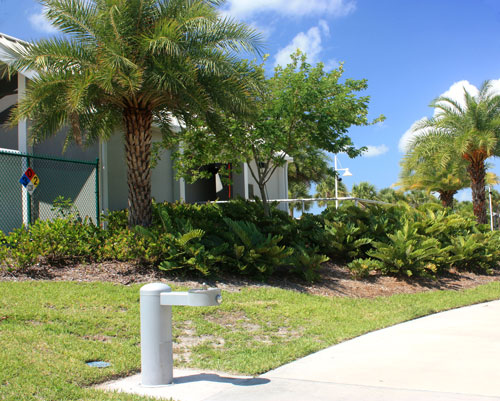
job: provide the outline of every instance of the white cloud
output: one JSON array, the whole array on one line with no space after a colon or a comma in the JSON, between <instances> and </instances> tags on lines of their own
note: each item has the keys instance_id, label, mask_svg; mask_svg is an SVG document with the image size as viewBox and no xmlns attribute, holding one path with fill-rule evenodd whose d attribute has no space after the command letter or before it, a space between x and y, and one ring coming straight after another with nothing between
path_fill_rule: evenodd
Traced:
<instances>
[{"instance_id":1,"label":"white cloud","mask_svg":"<svg viewBox=\"0 0 500 401\"><path fill-rule=\"evenodd\" d=\"M466 80L462 80L452 84L448 90L437 97L447 97L454 100L459 104L463 106L465 103L464 89L468 91L471 95L476 96L479 94L479 89L468 81ZM428 118L424 117L413 123L409 130L404 133L400 139L398 149L399 147L400 152L405 153L412 138L426 132L426 130L421 130L414 132L416 125L422 121ZM500 79L491 81L492 86L491 93L500 94ZM439 109L434 109L434 117L439 116Z\"/></svg>"},{"instance_id":2,"label":"white cloud","mask_svg":"<svg viewBox=\"0 0 500 401\"><path fill-rule=\"evenodd\" d=\"M48 33L52 34L57 32L57 29L53 26L50 23L44 14L44 10L43 9L36 13L30 14L28 18L31 25L34 29L41 32Z\"/></svg>"},{"instance_id":3,"label":"white cloud","mask_svg":"<svg viewBox=\"0 0 500 401\"><path fill-rule=\"evenodd\" d=\"M223 11L228 14L237 18L247 18L255 14L272 13L277 13L286 16L309 16L328 15L337 17L341 17L347 15L355 10L356 6L355 0L228 0Z\"/></svg>"},{"instance_id":4,"label":"white cloud","mask_svg":"<svg viewBox=\"0 0 500 401\"><path fill-rule=\"evenodd\" d=\"M317 26L310 28L306 33L302 32L296 35L293 39L287 46L280 50L278 52L275 57L275 65L285 66L291 61L290 56L293 53L298 49L307 55L309 63L313 64L317 62L317 58L322 50L322 36L329 36L329 28L325 20L320 20ZM329 60L328 65L330 67L335 64L335 60Z\"/></svg>"},{"instance_id":5,"label":"white cloud","mask_svg":"<svg viewBox=\"0 0 500 401\"><path fill-rule=\"evenodd\" d=\"M410 128L403 134L399 141L398 148L400 152L405 153L408 149L408 147L410 143L414 137L421 134L425 132L425 130L421 130L415 131L416 126L420 123L429 119L426 117L422 117L422 118L414 122Z\"/></svg>"},{"instance_id":6,"label":"white cloud","mask_svg":"<svg viewBox=\"0 0 500 401\"><path fill-rule=\"evenodd\" d=\"M339 67L340 63L335 59L330 59L325 62L324 63L324 71L326 71L328 72L334 69Z\"/></svg>"},{"instance_id":7,"label":"white cloud","mask_svg":"<svg viewBox=\"0 0 500 401\"><path fill-rule=\"evenodd\" d=\"M446 97L457 101L459 105L464 106L465 102L464 89L472 95L477 97L479 90L467 80L462 80L455 83L451 85L449 89L438 97ZM434 116L436 116L440 113L439 109L434 109Z\"/></svg>"},{"instance_id":8,"label":"white cloud","mask_svg":"<svg viewBox=\"0 0 500 401\"><path fill-rule=\"evenodd\" d=\"M463 80L452 84L450 88L439 97L447 97L456 101L457 101L460 106L465 106L465 100L464 89L468 92L475 97L479 94L479 89L468 81L467 80ZM496 80L491 80L492 87L490 93L500 94L500 79ZM434 116L439 115L439 110L435 109Z\"/></svg>"},{"instance_id":9,"label":"white cloud","mask_svg":"<svg viewBox=\"0 0 500 401\"><path fill-rule=\"evenodd\" d=\"M377 146L368 145L367 147L366 145L367 149L364 153L363 151L362 157L374 157L382 155L388 152L389 148L384 144Z\"/></svg>"}]
</instances>

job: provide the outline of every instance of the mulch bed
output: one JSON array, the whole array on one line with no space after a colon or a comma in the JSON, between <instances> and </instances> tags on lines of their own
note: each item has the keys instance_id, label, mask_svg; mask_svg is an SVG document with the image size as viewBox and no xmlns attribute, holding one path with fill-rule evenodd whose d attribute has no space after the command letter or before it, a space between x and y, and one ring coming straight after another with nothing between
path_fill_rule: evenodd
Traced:
<instances>
[{"instance_id":1,"label":"mulch bed","mask_svg":"<svg viewBox=\"0 0 500 401\"><path fill-rule=\"evenodd\" d=\"M21 270L11 271L0 267L0 281L20 281L39 280L62 281L91 282L100 281L128 285L135 283L144 283L160 281L170 284L191 287L199 286L205 281L209 285L218 287L226 291L238 291L241 287L254 286L273 286L317 295L362 298L368 298L403 293L412 293L436 290L457 290L474 287L493 281L500 281L500 270L496 270L493 275L485 275L466 272L455 272L435 280L431 279L418 278L404 279L400 278L374 275L363 279L354 279L346 267L326 262L322 267L320 273L320 280L312 284L291 278L273 278L266 284L244 279L240 277L228 277L222 280L213 281L206 279L190 279L175 277L157 269L130 263L120 262L104 262L92 264L81 264L62 266L38 265Z\"/></svg>"}]
</instances>

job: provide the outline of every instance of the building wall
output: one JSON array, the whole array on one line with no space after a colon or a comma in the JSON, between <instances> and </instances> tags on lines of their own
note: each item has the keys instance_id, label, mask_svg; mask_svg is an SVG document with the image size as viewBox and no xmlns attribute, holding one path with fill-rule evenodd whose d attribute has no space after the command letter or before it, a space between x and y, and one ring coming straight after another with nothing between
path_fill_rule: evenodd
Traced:
<instances>
[{"instance_id":1,"label":"building wall","mask_svg":"<svg viewBox=\"0 0 500 401\"><path fill-rule=\"evenodd\" d=\"M121 133L116 133L107 141L107 156L108 210L121 210L128 207L128 196L127 173L126 161L123 136ZM175 180L171 160L171 151L168 150L163 152L160 159L152 172L152 195L156 202L172 202L178 199L179 190L178 189L179 183ZM153 141L160 141L161 137L160 132L156 129L153 130Z\"/></svg>"},{"instance_id":2,"label":"building wall","mask_svg":"<svg viewBox=\"0 0 500 401\"><path fill-rule=\"evenodd\" d=\"M64 149L64 144L69 130L66 128L54 136L32 146L32 153L36 154L68 159L88 161L94 162L99 156L98 147L98 143L95 143L86 147L81 147L75 144L71 144Z\"/></svg>"},{"instance_id":3,"label":"building wall","mask_svg":"<svg viewBox=\"0 0 500 401\"><path fill-rule=\"evenodd\" d=\"M244 164L238 169L234 169L232 175L232 189L231 198L234 199L241 198L245 199L247 198L246 194Z\"/></svg>"},{"instance_id":4,"label":"building wall","mask_svg":"<svg viewBox=\"0 0 500 401\"><path fill-rule=\"evenodd\" d=\"M96 171L94 166L41 159L33 157L9 157L4 154L0 173L1 203L1 209L8 212L4 212L2 218L2 225L9 230L28 223L28 199L30 199L32 222L37 218L48 219L55 217L56 213L52 210L55 198L62 196L67 199L71 199L83 218L87 216L96 221L96 200L95 189ZM53 137L32 146L27 146L26 132L27 123L20 123L18 127L8 128L0 125L0 148L56 158L83 160L95 162L98 155L98 144L94 145L86 149L82 149L75 145L70 146L63 152L67 130L62 131ZM19 88L24 87L24 78L21 74L8 81L4 79L0 80L0 124L5 123L9 116L10 112L17 101ZM40 183L30 198L19 182L20 178L28 166L32 168L40 179Z\"/></svg>"},{"instance_id":5,"label":"building wall","mask_svg":"<svg viewBox=\"0 0 500 401\"><path fill-rule=\"evenodd\" d=\"M72 200L75 206L80 212L82 218L89 217L96 223L95 170L92 166L65 162L32 159L31 166L40 179L40 185L35 191L33 198L37 200L33 211L34 215L45 219L55 217L55 212L51 211L54 199L59 196ZM64 145L69 129L64 129L54 136L32 146L32 153L36 155L50 156L63 159L94 162L99 157L98 142L85 148L74 144L69 145L65 150Z\"/></svg>"},{"instance_id":6,"label":"building wall","mask_svg":"<svg viewBox=\"0 0 500 401\"><path fill-rule=\"evenodd\" d=\"M287 169L286 165L282 167L278 167L267 183L266 186L266 194L268 199L288 199L287 174ZM252 194L260 199L261 196L260 191L256 181L249 170L248 174L249 198L252 198ZM248 168L252 168L255 173L256 171L256 164L253 160L249 165ZM279 203L279 209L286 211L287 207L285 203Z\"/></svg>"},{"instance_id":7,"label":"building wall","mask_svg":"<svg viewBox=\"0 0 500 401\"><path fill-rule=\"evenodd\" d=\"M18 150L17 126L10 128L6 127L5 124L8 120L12 107L17 103L17 75L10 80L4 78L0 79L0 148L14 150Z\"/></svg>"},{"instance_id":8,"label":"building wall","mask_svg":"<svg viewBox=\"0 0 500 401\"><path fill-rule=\"evenodd\" d=\"M27 218L26 211L26 201L22 199L26 199L26 191L22 187L18 181L21 177L26 167L25 163L21 157L12 157L4 154L0 154L0 232L7 234L23 225L23 221ZM10 150L0 148L1 152L18 153L17 151Z\"/></svg>"}]
</instances>

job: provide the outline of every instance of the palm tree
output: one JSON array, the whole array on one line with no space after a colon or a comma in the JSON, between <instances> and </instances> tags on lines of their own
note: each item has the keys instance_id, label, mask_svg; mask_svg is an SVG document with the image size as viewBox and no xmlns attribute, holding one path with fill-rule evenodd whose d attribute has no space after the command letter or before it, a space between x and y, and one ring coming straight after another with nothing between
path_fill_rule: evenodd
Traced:
<instances>
[{"instance_id":1,"label":"palm tree","mask_svg":"<svg viewBox=\"0 0 500 401\"><path fill-rule=\"evenodd\" d=\"M151 170L150 165L153 121L158 117L169 118L176 117L188 125L192 118L203 118L206 124L212 128L216 126L217 118L213 110L222 110L237 115L251 110L250 93L254 81L247 66L235 57L239 50L259 52L260 37L253 29L227 18L220 17L216 8L223 0L43 0L47 18L66 36L39 41L20 50L14 56L18 59L11 67L15 70L30 69L38 72L38 77L31 82L24 100L20 102L14 114L13 121L29 117L33 121L32 136L38 141L53 135L64 126L70 126L68 141L85 144L100 138L107 138L117 129L123 129L126 156L129 197L129 225L150 225L152 220L151 189Z\"/></svg>"},{"instance_id":2,"label":"palm tree","mask_svg":"<svg viewBox=\"0 0 500 401\"><path fill-rule=\"evenodd\" d=\"M443 152L452 152L454 149L451 136L426 133L415 138L410 144L407 152L400 163L401 167L400 180L396 185L401 187L403 191L412 190L424 190L428 192L438 192L440 201L444 207L453 207L453 198L457 191L470 185L470 180L467 173L467 162L457 154L456 157L450 158L447 164L443 165L441 161L441 156ZM432 145L427 144L428 140L432 142Z\"/></svg>"},{"instance_id":3,"label":"palm tree","mask_svg":"<svg viewBox=\"0 0 500 401\"><path fill-rule=\"evenodd\" d=\"M351 193L352 196L358 198L370 200L375 200L377 195L377 192L376 187L368 182L361 182L358 184L353 185Z\"/></svg>"},{"instance_id":4,"label":"palm tree","mask_svg":"<svg viewBox=\"0 0 500 401\"><path fill-rule=\"evenodd\" d=\"M316 185L316 189L315 198L335 198L335 176L336 172L333 171L324 178ZM337 183L337 191L339 197L345 197L349 196L349 194L346 185L343 183L341 178L339 176ZM319 201L318 204L320 206L325 206L331 203L327 201Z\"/></svg>"},{"instance_id":5,"label":"palm tree","mask_svg":"<svg viewBox=\"0 0 500 401\"><path fill-rule=\"evenodd\" d=\"M310 188L311 187L304 182L290 182L289 184L288 195L288 199L312 198L309 192ZM312 208L311 202L290 202L288 205L290 217L294 217L294 210L300 211L305 210L303 211L308 211Z\"/></svg>"},{"instance_id":6,"label":"palm tree","mask_svg":"<svg viewBox=\"0 0 500 401\"><path fill-rule=\"evenodd\" d=\"M397 203L401 201L403 202L407 202L407 199L403 192L404 191L397 191L392 188L388 187L380 190L379 191L377 195L377 200L388 203Z\"/></svg>"},{"instance_id":7,"label":"palm tree","mask_svg":"<svg viewBox=\"0 0 500 401\"><path fill-rule=\"evenodd\" d=\"M295 154L294 153L293 162L288 165L288 195L290 199L299 198L311 198L310 192L311 184L318 184L330 174L334 174L332 170L329 166L330 159L325 152L317 148L309 146L302 149ZM293 216L294 210L303 210L308 211L313 205L309 202L291 202L289 206L290 215Z\"/></svg>"},{"instance_id":8,"label":"palm tree","mask_svg":"<svg viewBox=\"0 0 500 401\"><path fill-rule=\"evenodd\" d=\"M500 96L492 93L490 81L486 81L481 88L477 97L473 97L464 87L464 105L448 97L439 97L430 104L436 109L435 117L421 124L416 128L433 128L438 134L428 133L438 140L443 135L450 136L454 145L450 148L445 148L442 154L442 165L446 165L458 153L467 163L467 171L469 175L472 193L474 214L479 223L486 223L485 182L486 169L485 162L489 157L500 155ZM431 147L433 141L428 141Z\"/></svg>"}]
</instances>

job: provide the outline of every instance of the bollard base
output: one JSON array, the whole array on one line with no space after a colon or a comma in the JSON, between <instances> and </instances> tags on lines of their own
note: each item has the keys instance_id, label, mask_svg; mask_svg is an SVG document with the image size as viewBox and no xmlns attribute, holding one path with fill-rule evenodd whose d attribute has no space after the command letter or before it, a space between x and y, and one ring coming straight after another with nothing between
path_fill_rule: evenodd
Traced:
<instances>
[{"instance_id":1,"label":"bollard base","mask_svg":"<svg viewBox=\"0 0 500 401\"><path fill-rule=\"evenodd\" d=\"M174 384L173 380L171 383L166 384L152 385L142 384L142 382L138 385L142 388L159 388L173 386Z\"/></svg>"}]
</instances>

